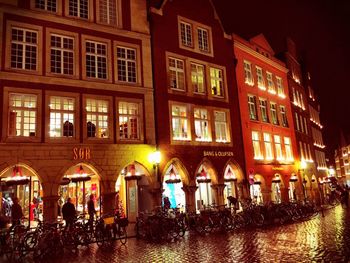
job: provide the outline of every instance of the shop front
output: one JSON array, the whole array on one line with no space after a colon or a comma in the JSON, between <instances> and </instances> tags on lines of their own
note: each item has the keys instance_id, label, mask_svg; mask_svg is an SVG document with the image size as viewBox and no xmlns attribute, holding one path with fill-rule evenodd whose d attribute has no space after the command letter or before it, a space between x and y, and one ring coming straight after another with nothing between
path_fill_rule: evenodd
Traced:
<instances>
[{"instance_id":1,"label":"shop front","mask_svg":"<svg viewBox=\"0 0 350 263\"><path fill-rule=\"evenodd\" d=\"M163 177L163 207L164 205L164 200L168 199L170 203L170 208L174 209L177 208L181 210L179 211L185 211L186 207L186 198L185 193L183 189L183 182L182 182L180 174L175 164L171 164L166 170L165 174Z\"/></svg>"},{"instance_id":2,"label":"shop front","mask_svg":"<svg viewBox=\"0 0 350 263\"><path fill-rule=\"evenodd\" d=\"M262 176L257 174L253 175L252 174L249 176L250 192L250 197L253 203L257 204L258 205L262 205L264 202L263 194L262 189L263 178Z\"/></svg>"},{"instance_id":3,"label":"shop front","mask_svg":"<svg viewBox=\"0 0 350 263\"><path fill-rule=\"evenodd\" d=\"M0 174L0 198L1 202L0 207L0 214L10 221L11 219L11 209L14 199L18 199L18 202L22 209L23 215L32 223L36 219L42 220L43 216L43 205L42 198L43 194L41 184L35 171L25 164L18 164L5 168Z\"/></svg>"}]
</instances>

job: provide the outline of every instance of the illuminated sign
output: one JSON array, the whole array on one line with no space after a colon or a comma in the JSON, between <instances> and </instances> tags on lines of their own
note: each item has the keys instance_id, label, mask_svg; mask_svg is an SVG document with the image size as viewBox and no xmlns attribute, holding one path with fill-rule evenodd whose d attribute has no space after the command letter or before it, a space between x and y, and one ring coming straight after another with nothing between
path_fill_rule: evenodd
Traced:
<instances>
[{"instance_id":1,"label":"illuminated sign","mask_svg":"<svg viewBox=\"0 0 350 263\"><path fill-rule=\"evenodd\" d=\"M79 159L83 160L87 160L91 159L91 152L90 148L87 147L83 148L74 147L73 150L73 159L75 160Z\"/></svg>"},{"instance_id":2,"label":"illuminated sign","mask_svg":"<svg viewBox=\"0 0 350 263\"><path fill-rule=\"evenodd\" d=\"M203 151L203 155L204 157L208 156L215 157L219 157L234 156L233 152L229 151Z\"/></svg>"}]
</instances>

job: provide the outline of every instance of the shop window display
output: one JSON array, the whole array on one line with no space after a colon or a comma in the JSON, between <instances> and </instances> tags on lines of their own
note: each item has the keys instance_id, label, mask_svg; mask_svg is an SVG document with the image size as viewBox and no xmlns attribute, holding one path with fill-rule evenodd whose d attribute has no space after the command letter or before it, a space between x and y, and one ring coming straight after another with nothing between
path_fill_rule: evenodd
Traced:
<instances>
[{"instance_id":1,"label":"shop window display","mask_svg":"<svg viewBox=\"0 0 350 263\"><path fill-rule=\"evenodd\" d=\"M211 176L208 172L204 165L201 165L199 169L199 173L197 173L196 178L197 186L198 188L196 192L196 210L201 210L211 206L213 203L212 193L211 188Z\"/></svg>"},{"instance_id":2,"label":"shop window display","mask_svg":"<svg viewBox=\"0 0 350 263\"><path fill-rule=\"evenodd\" d=\"M180 177L179 173L173 165L170 165L166 172L164 176L163 185L164 192L163 193L163 199L168 196L170 203L170 208L181 208L185 207L186 203L185 198L185 194L183 190L182 191L183 184Z\"/></svg>"}]
</instances>

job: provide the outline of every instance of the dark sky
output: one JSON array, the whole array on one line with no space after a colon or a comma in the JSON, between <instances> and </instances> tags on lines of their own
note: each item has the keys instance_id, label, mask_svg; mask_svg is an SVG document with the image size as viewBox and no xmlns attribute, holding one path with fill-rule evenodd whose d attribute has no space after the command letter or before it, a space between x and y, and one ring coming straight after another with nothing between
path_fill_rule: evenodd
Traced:
<instances>
[{"instance_id":1,"label":"dark sky","mask_svg":"<svg viewBox=\"0 0 350 263\"><path fill-rule=\"evenodd\" d=\"M290 36L296 43L299 52L305 52L309 71L312 77L313 87L319 98L321 106L321 122L324 126L323 133L324 141L327 146L328 157L333 157L334 151L338 144L341 129L345 135L350 134L350 0L252 0L248 1L222 0L213 0L219 14L222 18L227 31L236 33L245 38L263 33L277 54L284 50L285 37Z\"/></svg>"}]
</instances>

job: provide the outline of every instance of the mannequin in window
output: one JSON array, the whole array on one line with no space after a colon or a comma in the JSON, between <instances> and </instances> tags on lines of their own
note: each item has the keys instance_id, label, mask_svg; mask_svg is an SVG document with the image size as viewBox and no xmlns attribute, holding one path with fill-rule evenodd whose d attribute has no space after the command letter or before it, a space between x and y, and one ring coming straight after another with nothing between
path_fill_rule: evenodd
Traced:
<instances>
[{"instance_id":1,"label":"mannequin in window","mask_svg":"<svg viewBox=\"0 0 350 263\"><path fill-rule=\"evenodd\" d=\"M68 137L72 137L73 135L73 129L74 127L72 123L68 121L65 121L63 127L63 136Z\"/></svg>"},{"instance_id":2,"label":"mannequin in window","mask_svg":"<svg viewBox=\"0 0 350 263\"><path fill-rule=\"evenodd\" d=\"M87 137L95 137L96 135L96 127L94 123L93 125L93 123L89 121L88 123L87 121Z\"/></svg>"}]
</instances>

